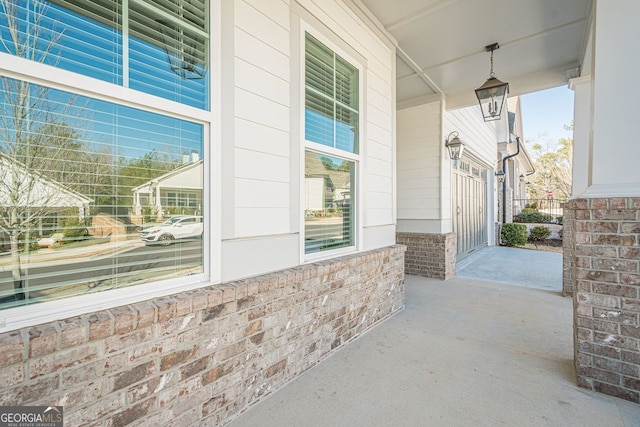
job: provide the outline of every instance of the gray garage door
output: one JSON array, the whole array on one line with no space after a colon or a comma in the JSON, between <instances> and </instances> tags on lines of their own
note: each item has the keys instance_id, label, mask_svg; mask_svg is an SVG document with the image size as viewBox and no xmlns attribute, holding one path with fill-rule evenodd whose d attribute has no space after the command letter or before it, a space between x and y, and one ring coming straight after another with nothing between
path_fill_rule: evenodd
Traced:
<instances>
[{"instance_id":1,"label":"gray garage door","mask_svg":"<svg viewBox=\"0 0 640 427\"><path fill-rule=\"evenodd\" d=\"M468 159L464 159L455 162L452 186L453 221L454 231L457 235L457 258L461 259L473 252L487 245L487 169Z\"/></svg>"}]
</instances>

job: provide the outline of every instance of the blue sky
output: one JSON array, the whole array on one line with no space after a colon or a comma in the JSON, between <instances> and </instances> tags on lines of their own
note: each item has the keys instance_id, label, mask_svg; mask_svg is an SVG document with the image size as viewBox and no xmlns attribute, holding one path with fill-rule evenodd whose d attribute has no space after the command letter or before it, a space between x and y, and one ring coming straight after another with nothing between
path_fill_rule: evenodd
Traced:
<instances>
[{"instance_id":1,"label":"blue sky","mask_svg":"<svg viewBox=\"0 0 640 427\"><path fill-rule=\"evenodd\" d=\"M569 125L573 119L573 103L574 101L573 92L566 85L559 87L537 92L521 96L521 102L524 138L526 142L537 142L542 144L544 149L546 141L553 145L560 138L572 138L572 131L564 130L564 125ZM553 146L549 147L553 150Z\"/></svg>"}]
</instances>

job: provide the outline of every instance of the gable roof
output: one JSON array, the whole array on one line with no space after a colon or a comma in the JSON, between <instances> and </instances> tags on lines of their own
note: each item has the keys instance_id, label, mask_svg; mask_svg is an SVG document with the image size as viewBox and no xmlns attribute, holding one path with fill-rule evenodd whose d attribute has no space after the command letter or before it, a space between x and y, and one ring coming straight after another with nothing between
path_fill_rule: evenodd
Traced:
<instances>
[{"instance_id":1,"label":"gable roof","mask_svg":"<svg viewBox=\"0 0 640 427\"><path fill-rule=\"evenodd\" d=\"M201 190L203 187L203 158L194 162L184 164L156 178L150 180L132 189L133 193L147 193L151 192L151 188L157 186L161 188L192 189L197 189Z\"/></svg>"},{"instance_id":2,"label":"gable roof","mask_svg":"<svg viewBox=\"0 0 640 427\"><path fill-rule=\"evenodd\" d=\"M4 154L0 153L0 179L2 182L0 185L0 206L8 206L13 203L9 200L14 196L9 188L13 187L14 172L22 181L18 184L25 187L23 191L18 190L19 196L18 200L13 202L22 206L45 207L78 207L93 203L94 200L81 194L54 180L47 177L43 174L37 174L29 171L25 165L11 158Z\"/></svg>"}]
</instances>

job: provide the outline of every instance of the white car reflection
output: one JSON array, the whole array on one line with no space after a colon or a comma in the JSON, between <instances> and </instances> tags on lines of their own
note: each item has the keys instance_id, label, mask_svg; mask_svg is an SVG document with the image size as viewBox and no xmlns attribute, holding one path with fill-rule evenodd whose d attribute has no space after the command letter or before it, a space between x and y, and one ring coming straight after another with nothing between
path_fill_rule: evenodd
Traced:
<instances>
[{"instance_id":1,"label":"white car reflection","mask_svg":"<svg viewBox=\"0 0 640 427\"><path fill-rule=\"evenodd\" d=\"M191 216L183 215L170 218L163 223L151 226L145 229L141 233L141 238L147 245L158 244L166 246L178 240L201 238L203 231L203 216Z\"/></svg>"}]
</instances>

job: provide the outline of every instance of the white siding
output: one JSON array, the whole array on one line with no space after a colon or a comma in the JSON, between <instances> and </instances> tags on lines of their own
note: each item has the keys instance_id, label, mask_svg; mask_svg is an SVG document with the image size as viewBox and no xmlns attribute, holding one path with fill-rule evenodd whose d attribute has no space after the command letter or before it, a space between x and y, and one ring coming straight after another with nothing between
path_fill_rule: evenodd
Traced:
<instances>
[{"instance_id":1,"label":"white siding","mask_svg":"<svg viewBox=\"0 0 640 427\"><path fill-rule=\"evenodd\" d=\"M227 280L293 266L298 258L300 238L296 218L302 219L301 183L300 171L304 142L299 128L304 112L296 99L303 90L304 76L298 75L302 69L299 49L303 40L300 28L310 26L330 39L355 58L362 67L362 124L360 145L362 150L361 173L359 183L363 248L370 249L395 244L395 135L395 49L382 40L340 0L235 0L224 3L228 9L229 34L234 37L221 40L231 59L222 70L233 76L233 84L223 87L221 105L232 110L221 125L230 130L223 134L223 182L223 212L228 212L227 221L223 213L222 279ZM258 259L262 260L248 269L245 259ZM275 247L279 248L264 258L264 250Z\"/></svg>"},{"instance_id":2,"label":"white siding","mask_svg":"<svg viewBox=\"0 0 640 427\"><path fill-rule=\"evenodd\" d=\"M397 146L398 216L399 225L404 220L440 220L441 192L441 162L443 142L441 138L441 104L439 101L397 111L397 127L398 131Z\"/></svg>"},{"instance_id":3,"label":"white siding","mask_svg":"<svg viewBox=\"0 0 640 427\"><path fill-rule=\"evenodd\" d=\"M234 238L286 233L290 232L290 164L292 160L290 154L290 55L289 8L286 4L278 1L269 2L269 7L258 1L236 0L234 4L235 30L234 61L235 94L234 99L235 116L234 125L235 134L234 169Z\"/></svg>"},{"instance_id":4,"label":"white siding","mask_svg":"<svg viewBox=\"0 0 640 427\"><path fill-rule=\"evenodd\" d=\"M364 226L369 227L394 224L393 213L394 135L394 70L395 52L383 42L340 1L332 0L297 0L301 5L327 26L340 38L365 59L364 88L363 99L365 103L363 110L365 121L361 134L363 151L364 184L360 187L364 194ZM379 200L383 197L391 202L388 206L380 207ZM392 181L381 186L375 185L382 182L381 177ZM375 141L378 147L370 147L370 141Z\"/></svg>"},{"instance_id":5,"label":"white siding","mask_svg":"<svg viewBox=\"0 0 640 427\"><path fill-rule=\"evenodd\" d=\"M484 122L480 110L478 106L469 107L445 112L444 129L445 138L451 131L455 131L459 132L459 137L466 145L465 150L472 154L488 166L492 166L496 163L497 149L497 137L494 122Z\"/></svg>"}]
</instances>

